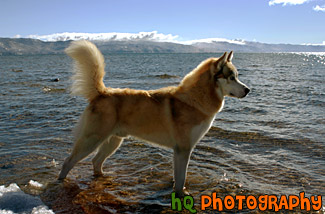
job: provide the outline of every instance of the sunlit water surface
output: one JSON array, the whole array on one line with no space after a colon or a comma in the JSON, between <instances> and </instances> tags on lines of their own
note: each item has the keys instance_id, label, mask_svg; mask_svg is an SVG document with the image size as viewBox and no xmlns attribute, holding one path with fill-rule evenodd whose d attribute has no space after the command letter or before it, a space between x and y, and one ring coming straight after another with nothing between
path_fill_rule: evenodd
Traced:
<instances>
[{"instance_id":1,"label":"sunlit water surface","mask_svg":"<svg viewBox=\"0 0 325 214\"><path fill-rule=\"evenodd\" d=\"M0 107L0 185L6 185L17 182L26 193L39 195L46 204L57 213L104 213L149 213L170 211L170 196L173 186L172 151L158 148L135 139L125 140L120 149L106 161L104 168L105 176L98 179L92 176L91 156L78 164L68 175L68 180L63 183L55 182L64 159L68 156L73 145L72 130L87 103L84 99L69 95L69 91L72 62L66 55L41 55L39 56L0 56ZM188 170L186 185L199 207L200 195L215 192L220 196L240 194L276 194L297 195L302 191L309 195L325 195L325 127L325 54L301 53L247 54L235 54L233 63L237 66L240 80L251 88L251 93L245 98L240 100L227 98L222 112L217 115L212 128L196 147L192 155ZM105 84L112 87L143 89L155 89L166 86L178 84L184 76L206 58L219 56L221 54L112 54L105 56L107 65L106 69ZM46 185L45 189L39 190L25 186L32 179Z\"/></svg>"}]
</instances>

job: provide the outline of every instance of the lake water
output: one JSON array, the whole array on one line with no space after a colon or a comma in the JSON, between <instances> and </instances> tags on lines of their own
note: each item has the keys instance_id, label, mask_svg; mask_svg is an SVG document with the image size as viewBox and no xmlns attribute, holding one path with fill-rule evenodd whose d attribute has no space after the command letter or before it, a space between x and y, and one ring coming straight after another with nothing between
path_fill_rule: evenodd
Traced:
<instances>
[{"instance_id":1,"label":"lake water","mask_svg":"<svg viewBox=\"0 0 325 214\"><path fill-rule=\"evenodd\" d=\"M92 176L91 156L75 166L64 183L55 182L63 162L69 154L73 145L72 130L87 103L83 98L70 96L69 91L72 62L66 55L40 55L38 56L0 56L0 185L18 184L25 193L40 197L45 204L56 213L162 213L170 211L170 196L173 184L172 151L152 146L135 139L126 140L117 152L106 161L104 168L105 176L100 179ZM200 195L216 192L221 196L242 194L247 195L273 194L298 195L303 191L308 195L322 195L324 205L325 183L325 53L269 53L257 54L235 53L233 62L237 67L241 81L251 88L251 93L243 99L226 98L224 109L217 115L212 128L196 147L191 157L186 185L199 208ZM105 54L106 66L105 86L113 87L143 89L153 89L178 84L182 78L203 60L209 57L218 57L222 54ZM30 179L45 185L41 188L28 185ZM52 81L58 77L60 81Z\"/></svg>"}]
</instances>

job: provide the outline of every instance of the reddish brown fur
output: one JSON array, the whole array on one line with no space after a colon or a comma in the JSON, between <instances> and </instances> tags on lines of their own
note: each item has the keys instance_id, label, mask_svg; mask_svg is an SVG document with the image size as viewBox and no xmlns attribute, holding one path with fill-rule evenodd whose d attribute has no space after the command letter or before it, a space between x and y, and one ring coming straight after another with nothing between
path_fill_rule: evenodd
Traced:
<instances>
[{"instance_id":1,"label":"reddish brown fur","mask_svg":"<svg viewBox=\"0 0 325 214\"><path fill-rule=\"evenodd\" d=\"M169 136L171 145L164 145L171 148L174 142L184 141L189 136L184 136L184 133L189 133L193 127L203 122L218 112L222 105L223 100L219 98L216 92L217 86L210 71L211 63L215 62L215 59L209 59L202 65L190 76L192 80L183 81L181 85L177 87L170 87L147 91L141 90L107 88L105 92L96 97L90 104L93 114L99 114L101 118L106 118L113 127L119 129L117 135L125 136L126 135L133 135L148 141L157 141L157 139L151 139L153 135L160 135ZM195 117L189 117L189 115L195 115ZM191 88L187 84L192 84ZM160 137L165 141L164 137ZM185 144L181 146L187 147Z\"/></svg>"},{"instance_id":2,"label":"reddish brown fur","mask_svg":"<svg viewBox=\"0 0 325 214\"><path fill-rule=\"evenodd\" d=\"M106 158L115 152L125 136L131 135L162 146L174 149L174 167L175 191L181 194L183 190L189 157L196 143L201 139L211 126L214 117L222 108L225 94L220 82L216 78L217 74L224 69L228 71L236 69L231 65L232 52L228 58L226 52L221 58L210 58L201 63L198 67L184 77L179 85L149 91L141 90L113 88L106 88L103 83L104 65L103 57L95 45L86 41L75 42L66 50L76 61L77 68L74 78L73 91L77 94L82 95L90 101L81 118L76 134L76 140L72 154L66 159L59 177L63 179L77 162L84 158L98 147L100 147L97 154L93 160L95 174L102 174L102 165Z\"/></svg>"}]
</instances>

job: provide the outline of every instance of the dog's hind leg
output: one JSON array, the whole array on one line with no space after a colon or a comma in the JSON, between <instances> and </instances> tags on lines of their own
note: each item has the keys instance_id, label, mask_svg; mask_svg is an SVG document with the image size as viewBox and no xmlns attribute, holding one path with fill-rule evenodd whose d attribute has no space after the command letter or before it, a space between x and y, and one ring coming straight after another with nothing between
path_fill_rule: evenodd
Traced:
<instances>
[{"instance_id":1,"label":"dog's hind leg","mask_svg":"<svg viewBox=\"0 0 325 214\"><path fill-rule=\"evenodd\" d=\"M111 136L111 137L104 141L104 143L99 147L98 152L96 155L92 160L94 169L94 175L99 176L103 174L102 170L102 166L105 160L113 154L114 154L121 144L124 138L116 136Z\"/></svg>"},{"instance_id":2,"label":"dog's hind leg","mask_svg":"<svg viewBox=\"0 0 325 214\"><path fill-rule=\"evenodd\" d=\"M186 178L186 174L190 156L192 150L190 149L184 150L180 150L177 146L174 150L174 189L176 193L177 194L181 196L185 193L183 191Z\"/></svg>"},{"instance_id":3,"label":"dog's hind leg","mask_svg":"<svg viewBox=\"0 0 325 214\"><path fill-rule=\"evenodd\" d=\"M86 157L96 149L104 140L109 138L114 128L116 120L115 110L106 99L95 101L87 107L82 115L76 130L75 131L75 136L76 142L75 142L73 150L71 154L65 161L59 176L59 179L64 179L72 168L74 167L74 165Z\"/></svg>"},{"instance_id":4,"label":"dog's hind leg","mask_svg":"<svg viewBox=\"0 0 325 214\"><path fill-rule=\"evenodd\" d=\"M103 139L98 135L93 134L87 137L84 136L80 138L76 141L72 152L70 156L65 160L61 171L58 179L60 180L65 178L69 172L74 166L78 162L86 157L91 153L102 143Z\"/></svg>"}]
</instances>

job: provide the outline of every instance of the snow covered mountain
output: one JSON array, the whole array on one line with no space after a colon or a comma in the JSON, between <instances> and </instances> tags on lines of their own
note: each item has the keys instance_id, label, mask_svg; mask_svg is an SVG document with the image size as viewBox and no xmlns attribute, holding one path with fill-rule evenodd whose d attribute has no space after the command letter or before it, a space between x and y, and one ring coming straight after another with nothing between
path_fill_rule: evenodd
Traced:
<instances>
[{"instance_id":1,"label":"snow covered mountain","mask_svg":"<svg viewBox=\"0 0 325 214\"><path fill-rule=\"evenodd\" d=\"M69 33L67 32L63 33L59 33L47 35L30 35L26 37L28 38L41 40L47 42L63 41L76 40L80 40L82 39L96 41L138 41L143 40L159 42L175 42L178 37L179 36L174 36L170 34L166 34L158 33L157 31L154 31L150 32L128 33L73 33Z\"/></svg>"},{"instance_id":2,"label":"snow covered mountain","mask_svg":"<svg viewBox=\"0 0 325 214\"><path fill-rule=\"evenodd\" d=\"M55 54L62 53L72 40L76 40L85 39L90 40L97 44L100 50L105 53L186 53L209 52L220 52L232 50L238 52L325 52L325 44L315 45L305 44L301 45L283 44L271 44L238 40L233 40L221 38L211 38L186 41L182 40L179 36L175 35L158 33L156 30L152 32L126 33L60 33L48 35L30 35L26 38L22 38L18 35L14 38L0 38L0 55L44 54Z\"/></svg>"}]
</instances>

